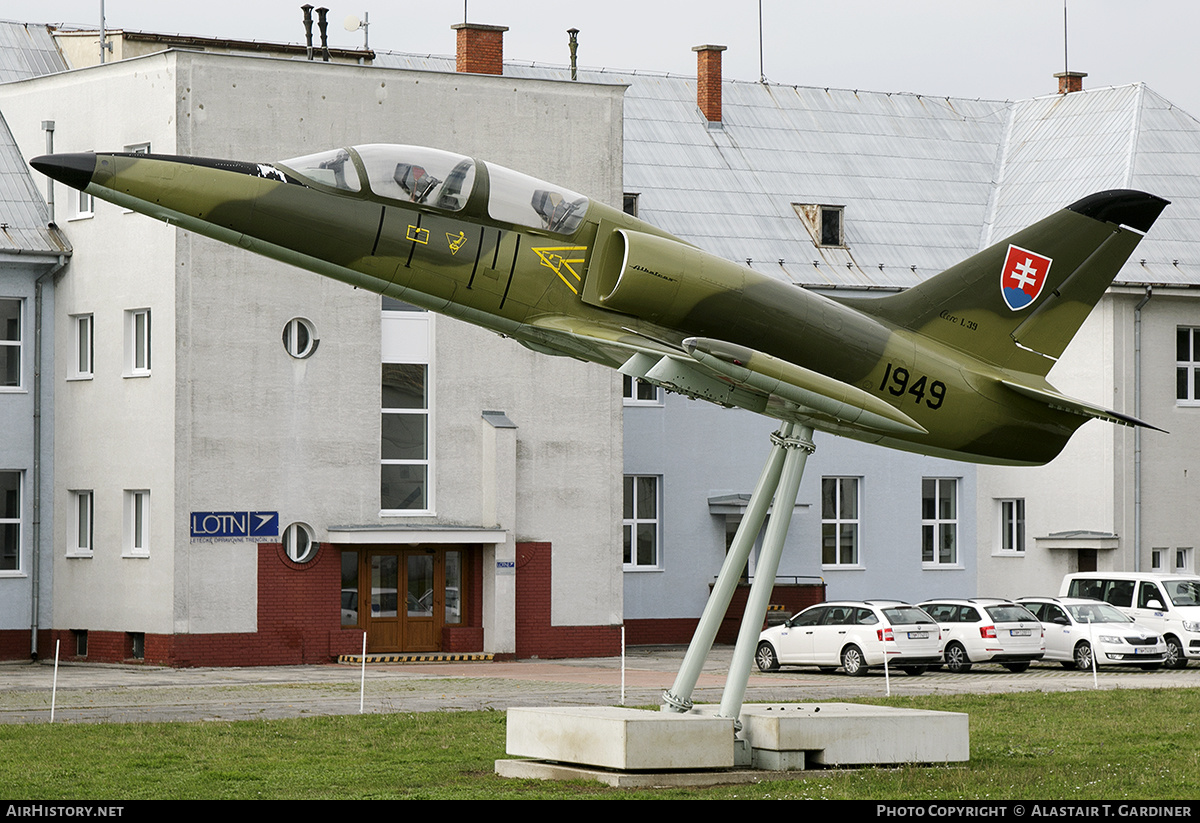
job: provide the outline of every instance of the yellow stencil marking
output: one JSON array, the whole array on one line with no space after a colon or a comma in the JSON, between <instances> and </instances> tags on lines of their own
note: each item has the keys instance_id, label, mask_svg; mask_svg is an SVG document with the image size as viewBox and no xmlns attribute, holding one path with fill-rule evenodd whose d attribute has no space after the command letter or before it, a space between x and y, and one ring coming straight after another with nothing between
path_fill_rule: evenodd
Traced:
<instances>
[{"instance_id":1,"label":"yellow stencil marking","mask_svg":"<svg viewBox=\"0 0 1200 823\"><path fill-rule=\"evenodd\" d=\"M464 232L460 231L457 235L453 235L447 232L446 235L450 250L452 254L456 254L461 247L466 242L467 238Z\"/></svg>"},{"instance_id":2,"label":"yellow stencil marking","mask_svg":"<svg viewBox=\"0 0 1200 823\"><path fill-rule=\"evenodd\" d=\"M421 244L428 244L430 231L413 225L409 225L406 234L406 239Z\"/></svg>"},{"instance_id":3,"label":"yellow stencil marking","mask_svg":"<svg viewBox=\"0 0 1200 823\"><path fill-rule=\"evenodd\" d=\"M539 257L541 265L551 269L575 294L579 293L576 284L581 283L581 276L573 266L584 263L583 253L587 251L587 246L565 246L561 247L549 247L531 248Z\"/></svg>"}]
</instances>

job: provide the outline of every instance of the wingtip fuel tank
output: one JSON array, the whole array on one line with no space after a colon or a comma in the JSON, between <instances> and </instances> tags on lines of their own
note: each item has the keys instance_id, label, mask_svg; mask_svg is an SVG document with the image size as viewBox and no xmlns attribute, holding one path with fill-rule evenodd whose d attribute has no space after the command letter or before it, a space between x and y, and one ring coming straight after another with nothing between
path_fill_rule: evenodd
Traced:
<instances>
[{"instance_id":1,"label":"wingtip fuel tank","mask_svg":"<svg viewBox=\"0 0 1200 823\"><path fill-rule=\"evenodd\" d=\"M1054 458L1080 424L1093 417L1127 425L1146 425L1126 414L1060 395L1043 378L1168 201L1143 192L1114 191L1091 194L906 292L875 300L830 299L715 256L578 192L478 159L430 148L376 144L342 148L272 163L121 153L50 154L30 161L36 170L71 187L192 231L511 336L534 350L594 361L685 394L883 445L978 462L1037 464Z\"/></svg>"}]
</instances>

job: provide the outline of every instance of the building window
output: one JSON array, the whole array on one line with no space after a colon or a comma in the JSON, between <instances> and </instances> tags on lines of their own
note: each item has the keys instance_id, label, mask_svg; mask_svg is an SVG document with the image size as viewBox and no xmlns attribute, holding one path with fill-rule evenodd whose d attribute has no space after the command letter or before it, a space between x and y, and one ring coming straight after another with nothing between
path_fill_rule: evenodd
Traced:
<instances>
[{"instance_id":1,"label":"building window","mask_svg":"<svg viewBox=\"0 0 1200 823\"><path fill-rule=\"evenodd\" d=\"M1156 548L1151 550L1151 571L1156 572L1160 572L1164 571L1164 558L1168 549L1162 548Z\"/></svg>"},{"instance_id":2,"label":"building window","mask_svg":"<svg viewBox=\"0 0 1200 823\"><path fill-rule=\"evenodd\" d=\"M147 155L151 153L150 146L152 145L148 142L133 144L124 146L124 152L132 154L143 154Z\"/></svg>"},{"instance_id":3,"label":"building window","mask_svg":"<svg viewBox=\"0 0 1200 823\"><path fill-rule=\"evenodd\" d=\"M145 634L142 632L131 632L127 634L126 652L129 658L139 660L144 659L145 651Z\"/></svg>"},{"instance_id":4,"label":"building window","mask_svg":"<svg viewBox=\"0 0 1200 823\"><path fill-rule=\"evenodd\" d=\"M92 195L82 191L75 191L74 203L76 207L74 215L72 219L86 219L94 216L94 199Z\"/></svg>"},{"instance_id":5,"label":"building window","mask_svg":"<svg viewBox=\"0 0 1200 823\"><path fill-rule=\"evenodd\" d=\"M1000 516L1001 526L1000 551L1006 553L1025 553L1025 499L1000 500Z\"/></svg>"},{"instance_id":6,"label":"building window","mask_svg":"<svg viewBox=\"0 0 1200 823\"><path fill-rule=\"evenodd\" d=\"M1186 573L1190 574L1192 570L1192 548L1177 548L1174 553L1175 557L1174 572L1178 574Z\"/></svg>"},{"instance_id":7,"label":"building window","mask_svg":"<svg viewBox=\"0 0 1200 823\"><path fill-rule=\"evenodd\" d=\"M1177 329L1177 361L1176 365L1177 391L1177 402L1181 405L1200 405L1200 328L1181 327Z\"/></svg>"},{"instance_id":8,"label":"building window","mask_svg":"<svg viewBox=\"0 0 1200 823\"><path fill-rule=\"evenodd\" d=\"M623 396L625 405L647 405L662 406L661 391L658 386L639 379L634 378L628 375L623 375Z\"/></svg>"},{"instance_id":9,"label":"building window","mask_svg":"<svg viewBox=\"0 0 1200 823\"><path fill-rule=\"evenodd\" d=\"M301 359L309 357L316 351L319 341L316 337L312 322L304 318L294 318L285 325L283 332L283 344L288 354L294 358Z\"/></svg>"},{"instance_id":10,"label":"building window","mask_svg":"<svg viewBox=\"0 0 1200 823\"><path fill-rule=\"evenodd\" d=\"M21 521L22 471L0 471L0 572L21 572Z\"/></svg>"},{"instance_id":11,"label":"building window","mask_svg":"<svg viewBox=\"0 0 1200 823\"><path fill-rule=\"evenodd\" d=\"M130 377L150 376L151 370L151 346L152 338L150 309L126 310L125 336L126 348L126 367L125 376Z\"/></svg>"},{"instance_id":12,"label":"building window","mask_svg":"<svg viewBox=\"0 0 1200 823\"><path fill-rule=\"evenodd\" d=\"M659 555L659 478L655 476L631 476L624 477L623 512L623 561L626 569L661 569Z\"/></svg>"},{"instance_id":13,"label":"building window","mask_svg":"<svg viewBox=\"0 0 1200 823\"><path fill-rule=\"evenodd\" d=\"M625 192L623 196L623 212L634 217L638 217L640 193L630 192Z\"/></svg>"},{"instance_id":14,"label":"building window","mask_svg":"<svg viewBox=\"0 0 1200 823\"><path fill-rule=\"evenodd\" d=\"M22 385L23 300L16 298L0 298L0 389L19 389Z\"/></svg>"},{"instance_id":15,"label":"building window","mask_svg":"<svg viewBox=\"0 0 1200 823\"><path fill-rule=\"evenodd\" d=\"M807 204L793 203L793 208L809 233L814 245L824 248L845 248L844 225L844 206L834 205Z\"/></svg>"},{"instance_id":16,"label":"building window","mask_svg":"<svg viewBox=\"0 0 1200 823\"><path fill-rule=\"evenodd\" d=\"M386 512L404 512L425 511L429 509L428 493L430 464L429 453L428 367L424 364L383 363L382 367L381 476L381 508Z\"/></svg>"},{"instance_id":17,"label":"building window","mask_svg":"<svg viewBox=\"0 0 1200 823\"><path fill-rule=\"evenodd\" d=\"M922 484L922 563L928 566L939 566L956 565L958 561L956 540L957 524L957 480L924 478Z\"/></svg>"},{"instance_id":18,"label":"building window","mask_svg":"<svg viewBox=\"0 0 1200 823\"><path fill-rule=\"evenodd\" d=\"M74 340L73 347L74 355L71 362L69 379L92 379L94 372L94 321L92 313L72 316L72 323Z\"/></svg>"},{"instance_id":19,"label":"building window","mask_svg":"<svg viewBox=\"0 0 1200 823\"><path fill-rule=\"evenodd\" d=\"M92 556L93 551L94 523L94 492L90 490L71 491L73 501L74 519L74 536L68 556Z\"/></svg>"},{"instance_id":20,"label":"building window","mask_svg":"<svg viewBox=\"0 0 1200 823\"><path fill-rule=\"evenodd\" d=\"M306 563L312 560L316 555L317 545L313 538L311 527L301 522L289 524L284 531L282 539L284 548L287 555L291 560L297 563Z\"/></svg>"},{"instance_id":21,"label":"building window","mask_svg":"<svg viewBox=\"0 0 1200 823\"><path fill-rule=\"evenodd\" d=\"M822 565L827 566L859 566L860 485L859 478L851 477L822 477Z\"/></svg>"},{"instance_id":22,"label":"building window","mask_svg":"<svg viewBox=\"0 0 1200 823\"><path fill-rule=\"evenodd\" d=\"M86 657L88 646L88 634L87 630L72 630L72 634L75 640L75 657Z\"/></svg>"},{"instance_id":23,"label":"building window","mask_svg":"<svg viewBox=\"0 0 1200 823\"><path fill-rule=\"evenodd\" d=\"M149 556L150 522L150 492L146 490L125 490L125 538L124 542L125 556L144 557Z\"/></svg>"}]
</instances>

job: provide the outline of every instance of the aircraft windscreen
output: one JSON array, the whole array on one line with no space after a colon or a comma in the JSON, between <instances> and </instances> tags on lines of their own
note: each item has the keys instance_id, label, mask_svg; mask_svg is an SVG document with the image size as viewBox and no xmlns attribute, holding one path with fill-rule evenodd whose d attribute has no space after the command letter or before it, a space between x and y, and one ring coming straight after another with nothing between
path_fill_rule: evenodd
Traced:
<instances>
[{"instance_id":1,"label":"aircraft windscreen","mask_svg":"<svg viewBox=\"0 0 1200 823\"><path fill-rule=\"evenodd\" d=\"M556 233L571 234L578 228L588 208L589 199L582 195L500 166L488 164L490 191L488 207L489 216L494 219L533 228L542 228Z\"/></svg>"},{"instance_id":2,"label":"aircraft windscreen","mask_svg":"<svg viewBox=\"0 0 1200 823\"><path fill-rule=\"evenodd\" d=\"M347 149L336 149L291 159L277 164L287 168L298 176L316 183L356 193L361 187L357 171Z\"/></svg>"},{"instance_id":3,"label":"aircraft windscreen","mask_svg":"<svg viewBox=\"0 0 1200 823\"><path fill-rule=\"evenodd\" d=\"M472 191L475 179L475 164L470 158L434 149L409 146L375 144L355 147L367 172L367 182L372 192L383 197L426 205L449 211L459 211L464 207Z\"/></svg>"}]
</instances>

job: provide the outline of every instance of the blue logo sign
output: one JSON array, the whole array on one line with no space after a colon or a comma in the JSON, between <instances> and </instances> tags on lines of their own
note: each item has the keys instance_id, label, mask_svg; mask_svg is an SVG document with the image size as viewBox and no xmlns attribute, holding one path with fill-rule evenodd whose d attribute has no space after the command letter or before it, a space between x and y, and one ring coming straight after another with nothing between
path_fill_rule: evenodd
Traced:
<instances>
[{"instance_id":1,"label":"blue logo sign","mask_svg":"<svg viewBox=\"0 0 1200 823\"><path fill-rule=\"evenodd\" d=\"M191 512L190 533L192 538L236 538L249 539L271 537L278 537L279 531L278 512Z\"/></svg>"}]
</instances>

